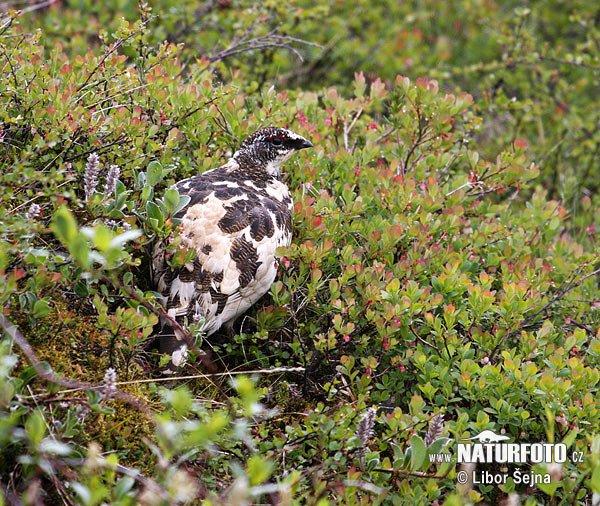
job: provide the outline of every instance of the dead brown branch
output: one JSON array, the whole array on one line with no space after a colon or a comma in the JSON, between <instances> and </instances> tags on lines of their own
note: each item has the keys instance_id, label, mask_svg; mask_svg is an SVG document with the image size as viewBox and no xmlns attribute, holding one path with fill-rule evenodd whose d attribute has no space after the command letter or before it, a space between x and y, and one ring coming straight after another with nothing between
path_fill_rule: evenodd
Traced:
<instances>
[{"instance_id":1,"label":"dead brown branch","mask_svg":"<svg viewBox=\"0 0 600 506\"><path fill-rule=\"evenodd\" d=\"M1 312L0 314L0 326L4 331L20 349L40 377L47 381L70 389L87 390L97 390L101 388L102 384L97 384L64 378L59 376L50 369L45 369L36 353L27 340L16 326L9 321ZM138 410L154 424L154 413L146 403L139 399L127 393L117 390L112 396L112 398L125 402Z\"/></svg>"},{"instance_id":2,"label":"dead brown branch","mask_svg":"<svg viewBox=\"0 0 600 506\"><path fill-rule=\"evenodd\" d=\"M212 63L224 60L226 58L239 54L251 51L259 50L263 50L271 48L282 48L291 52L297 56L301 62L305 61L302 54L290 44L295 43L307 45L321 48L320 45L306 40L280 35L276 33L278 29L274 29L265 35L258 37L250 38L246 35L240 39L234 40L229 47L209 57L208 60Z\"/></svg>"}]
</instances>

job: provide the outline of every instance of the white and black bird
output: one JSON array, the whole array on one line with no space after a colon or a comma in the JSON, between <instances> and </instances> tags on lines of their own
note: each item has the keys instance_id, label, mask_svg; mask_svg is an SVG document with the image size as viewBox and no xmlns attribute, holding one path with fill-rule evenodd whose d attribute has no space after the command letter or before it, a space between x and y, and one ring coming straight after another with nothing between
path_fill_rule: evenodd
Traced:
<instances>
[{"instance_id":1,"label":"white and black bird","mask_svg":"<svg viewBox=\"0 0 600 506\"><path fill-rule=\"evenodd\" d=\"M277 273L276 248L290 244L292 233L292 197L280 174L280 166L298 150L314 146L307 139L284 128L268 127L259 130L247 138L225 165L181 181L174 186L181 195L188 195L191 201L179 212L182 247L195 250L196 255L193 261L175 270L167 264L164 245L157 244L152 261L154 278L169 315L181 323L205 320L201 327L207 336L224 326L231 332L234 321L268 291ZM184 360L188 348L179 333L163 323L160 346L161 352L171 355L170 371L174 371Z\"/></svg>"}]
</instances>

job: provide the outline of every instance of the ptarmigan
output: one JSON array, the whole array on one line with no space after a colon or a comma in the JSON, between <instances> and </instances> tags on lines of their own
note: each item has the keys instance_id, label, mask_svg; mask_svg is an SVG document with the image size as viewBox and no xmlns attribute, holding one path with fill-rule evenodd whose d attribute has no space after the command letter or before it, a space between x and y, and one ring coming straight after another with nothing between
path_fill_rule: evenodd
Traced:
<instances>
[{"instance_id":1,"label":"ptarmigan","mask_svg":"<svg viewBox=\"0 0 600 506\"><path fill-rule=\"evenodd\" d=\"M277 247L290 245L292 231L292 200L289 189L280 176L280 166L298 150L314 146L310 141L286 129L269 127L259 130L246 139L225 165L181 181L174 186L181 195L188 195L191 199L177 217L183 219L180 228L183 247L195 250L196 256L192 262L173 270L166 262L164 245L157 244L153 258L154 278L169 314L181 323L204 320L202 328L206 336L215 333L223 324L231 329L235 320L268 291L276 276L277 268L275 254ZM171 354L171 361L166 372L173 372L183 362L187 348L183 340L166 324L162 326L160 352Z\"/></svg>"}]
</instances>

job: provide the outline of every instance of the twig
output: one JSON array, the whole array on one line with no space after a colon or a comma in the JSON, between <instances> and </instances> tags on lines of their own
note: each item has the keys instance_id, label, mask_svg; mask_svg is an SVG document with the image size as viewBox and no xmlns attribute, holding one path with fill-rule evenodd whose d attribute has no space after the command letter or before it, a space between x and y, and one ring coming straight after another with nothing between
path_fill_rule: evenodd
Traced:
<instances>
[{"instance_id":1,"label":"twig","mask_svg":"<svg viewBox=\"0 0 600 506\"><path fill-rule=\"evenodd\" d=\"M439 475L435 473L412 472L407 470L399 469L373 468L375 469L371 469L371 472L382 472L389 473L395 475L403 475L417 477L421 478L440 479L445 479L448 475L449 471L442 475Z\"/></svg>"},{"instance_id":2,"label":"twig","mask_svg":"<svg viewBox=\"0 0 600 506\"><path fill-rule=\"evenodd\" d=\"M51 370L48 370L43 367L36 353L23 335L15 325L8 321L4 315L0 312L0 326L20 349L32 365L39 376L47 381L70 389L83 390L96 390L102 388L103 385L67 379L59 376ZM117 390L112 397L128 404L136 408L150 420L154 424L154 414L147 404L141 400L127 393Z\"/></svg>"},{"instance_id":3,"label":"twig","mask_svg":"<svg viewBox=\"0 0 600 506\"><path fill-rule=\"evenodd\" d=\"M418 335L418 334L414 329L412 325L409 325L409 327L414 336L422 343L436 350L438 355L442 356L441 355L439 348L435 345L430 343Z\"/></svg>"},{"instance_id":4,"label":"twig","mask_svg":"<svg viewBox=\"0 0 600 506\"><path fill-rule=\"evenodd\" d=\"M167 321L169 325L174 330L180 333L187 345L189 349L198 355L203 365L212 373L217 373L217 368L209 357L207 353L199 349L195 344L195 338L173 317L164 310L161 306L157 306L139 296L135 291L131 290L116 279L111 279L105 276L99 276L99 280L106 283L111 284L152 312Z\"/></svg>"},{"instance_id":5,"label":"twig","mask_svg":"<svg viewBox=\"0 0 600 506\"><path fill-rule=\"evenodd\" d=\"M195 353L204 367L211 373L216 374L218 370L208 353L201 350L196 346L194 337L173 317L164 310L161 306L157 306L139 296L135 291L130 289L122 284L119 279L111 279L105 276L99 276L98 280L111 284L133 299L140 303L145 308L167 321L168 325L175 331L179 332L186 344L189 350ZM217 381L211 381L227 404L230 410L234 410L222 384Z\"/></svg>"},{"instance_id":6,"label":"twig","mask_svg":"<svg viewBox=\"0 0 600 506\"><path fill-rule=\"evenodd\" d=\"M108 463L104 457L98 457L94 463L98 466L109 470L113 470L117 472L130 477L144 486L148 488L170 504L174 504L170 497L168 492L154 480L142 474L139 470L119 464L113 465ZM74 467L79 467L85 464L85 459L65 459L64 463ZM58 464L63 464L63 462L54 462Z\"/></svg>"},{"instance_id":7,"label":"twig","mask_svg":"<svg viewBox=\"0 0 600 506\"><path fill-rule=\"evenodd\" d=\"M286 36L276 35L276 28L267 34L251 39L246 38L239 41L235 41L227 48L214 55L207 59L212 63L219 61L231 56L254 50L267 49L273 47L285 48L293 53L302 61L304 60L300 52L288 44L294 42L321 48L319 44L304 40Z\"/></svg>"},{"instance_id":8,"label":"twig","mask_svg":"<svg viewBox=\"0 0 600 506\"><path fill-rule=\"evenodd\" d=\"M1 481L0 484L0 493L2 493L4 497L4 498L8 503L9 504L13 506L22 506L23 503L21 501L19 497L12 492L8 490L8 486L7 488Z\"/></svg>"},{"instance_id":9,"label":"twig","mask_svg":"<svg viewBox=\"0 0 600 506\"><path fill-rule=\"evenodd\" d=\"M134 380L114 383L118 386L133 384L167 382L178 380L201 379L199 378L207 379L213 377L232 376L246 374L271 374L291 372L305 372L305 367L278 367L271 369L248 370L240 371L232 371L216 373L190 375L159 378L154 378L138 380ZM82 389L80 388L73 388L71 389L63 390L56 392L56 395L71 393ZM68 399L64 399L54 398L51 400L70 400ZM104 384L97 387L100 389L104 388ZM76 401L77 397L71 400ZM31 398L36 396L26 397Z\"/></svg>"},{"instance_id":10,"label":"twig","mask_svg":"<svg viewBox=\"0 0 600 506\"><path fill-rule=\"evenodd\" d=\"M134 31L124 38L120 38L109 48L107 48L103 57L98 63L94 69L89 73L85 81L78 87L76 91L78 92L85 88L85 87L91 79L101 67L110 55L116 51L122 44L134 36L139 32ZM149 22L153 20L156 16L154 16L140 23L140 28L145 27Z\"/></svg>"},{"instance_id":11,"label":"twig","mask_svg":"<svg viewBox=\"0 0 600 506\"><path fill-rule=\"evenodd\" d=\"M358 119L364 110L364 107L361 107L357 112L349 126L348 125L346 119L343 120L343 131L344 145L346 150L350 152L349 143L349 134L355 125Z\"/></svg>"},{"instance_id":12,"label":"twig","mask_svg":"<svg viewBox=\"0 0 600 506\"><path fill-rule=\"evenodd\" d=\"M456 192L466 188L480 187L484 185L479 181L476 182L468 182L453 190L446 194L445 196L448 197L450 196Z\"/></svg>"},{"instance_id":13,"label":"twig","mask_svg":"<svg viewBox=\"0 0 600 506\"><path fill-rule=\"evenodd\" d=\"M17 11L17 14L20 15L24 14L45 8L50 6L55 3L59 1L60 0L46 0L48 1L38 3L34 3L34 4L24 8Z\"/></svg>"},{"instance_id":14,"label":"twig","mask_svg":"<svg viewBox=\"0 0 600 506\"><path fill-rule=\"evenodd\" d=\"M210 105L224 97L232 93L232 90L226 92L219 96L214 97L206 101L199 106L189 111L185 114L179 118L177 120L172 126L178 126L186 119L205 107Z\"/></svg>"},{"instance_id":15,"label":"twig","mask_svg":"<svg viewBox=\"0 0 600 506\"><path fill-rule=\"evenodd\" d=\"M506 337L515 335L523 329L530 325L533 320L540 314L544 312L552 305L563 298L570 291L577 286L579 286L587 279L600 273L600 269L597 269L578 279L574 279L568 283L566 287L554 296L541 308L533 314L525 319L518 328L512 332L506 332L496 345L493 350L489 355L489 359L492 360Z\"/></svg>"},{"instance_id":16,"label":"twig","mask_svg":"<svg viewBox=\"0 0 600 506\"><path fill-rule=\"evenodd\" d=\"M396 130L394 129L396 128L392 127L391 128L375 139L375 143L377 143L386 138L390 135Z\"/></svg>"},{"instance_id":17,"label":"twig","mask_svg":"<svg viewBox=\"0 0 600 506\"><path fill-rule=\"evenodd\" d=\"M120 91L114 94L104 98L98 101L93 104L85 106L86 109L90 109L102 104L107 101L111 100L118 96L136 91L136 90L146 88L150 84L139 85L125 90ZM109 109L100 109L104 111Z\"/></svg>"},{"instance_id":18,"label":"twig","mask_svg":"<svg viewBox=\"0 0 600 506\"><path fill-rule=\"evenodd\" d=\"M537 316L541 313L545 311L553 304L562 298L570 291L577 286L581 285L585 280L596 275L600 273L600 269L597 269L577 280L574 280L569 283L566 288L557 294L547 303L535 313L527 318L526 323L530 323Z\"/></svg>"}]
</instances>

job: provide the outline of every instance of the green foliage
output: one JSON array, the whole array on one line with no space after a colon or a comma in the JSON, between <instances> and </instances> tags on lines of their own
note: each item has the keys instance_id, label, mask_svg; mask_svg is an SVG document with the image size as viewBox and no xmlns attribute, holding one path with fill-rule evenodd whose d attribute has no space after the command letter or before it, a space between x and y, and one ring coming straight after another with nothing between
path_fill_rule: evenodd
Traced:
<instances>
[{"instance_id":1,"label":"green foliage","mask_svg":"<svg viewBox=\"0 0 600 506\"><path fill-rule=\"evenodd\" d=\"M71 3L23 18L8 15L1 24L0 124L2 148L0 211L0 299L6 319L17 325L43 361L37 364L7 322L0 350L0 486L8 499L20 495L25 503L68 501L80 504L248 504L279 500L280 504L436 504L499 503L515 492L523 504L590 504L600 494L599 323L598 251L595 242L596 195L598 34L592 7L543 1L528 9L509 4L366 2L333 3L161 2L149 5ZM152 380L161 359L149 348L160 317L160 301L147 272L156 239L169 239L167 256L174 267L192 260L193 252L182 249L175 216L188 200L169 188L174 181L222 164L248 133L265 124L285 124L316 144L313 153L301 153L285 167L294 198L294 241L280 252L279 275L270 292L237 326L238 336L205 342L192 324L187 327L223 370L302 366L303 373L272 374L257 382L242 375L216 387L205 377L164 388ZM517 443L562 442L583 458L534 470L552 475L552 483L527 486L514 483L458 487L456 462L436 462L440 454L455 456L456 443L485 430L501 431ZM49 370L96 384L63 389L48 379ZM114 393L117 386L138 401ZM306 57L301 65L289 47Z\"/></svg>"}]
</instances>

